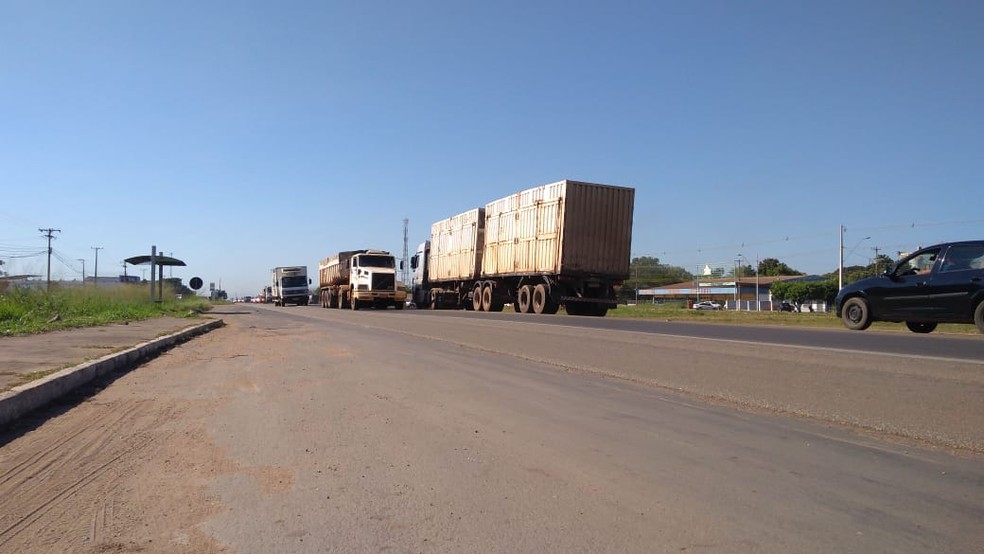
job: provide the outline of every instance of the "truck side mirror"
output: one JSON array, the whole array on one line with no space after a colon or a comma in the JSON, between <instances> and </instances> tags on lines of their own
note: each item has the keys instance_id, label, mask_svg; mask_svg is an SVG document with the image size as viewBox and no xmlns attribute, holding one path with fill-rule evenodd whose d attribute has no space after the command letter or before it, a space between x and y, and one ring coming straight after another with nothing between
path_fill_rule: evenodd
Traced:
<instances>
[{"instance_id":1,"label":"truck side mirror","mask_svg":"<svg viewBox=\"0 0 984 554\"><path fill-rule=\"evenodd\" d=\"M309 277L308 282L310 284L312 284L312 281Z\"/></svg>"},{"instance_id":2,"label":"truck side mirror","mask_svg":"<svg viewBox=\"0 0 984 554\"><path fill-rule=\"evenodd\" d=\"M404 269L404 262L405 261L401 260L399 265L399 269L402 270Z\"/></svg>"}]
</instances>

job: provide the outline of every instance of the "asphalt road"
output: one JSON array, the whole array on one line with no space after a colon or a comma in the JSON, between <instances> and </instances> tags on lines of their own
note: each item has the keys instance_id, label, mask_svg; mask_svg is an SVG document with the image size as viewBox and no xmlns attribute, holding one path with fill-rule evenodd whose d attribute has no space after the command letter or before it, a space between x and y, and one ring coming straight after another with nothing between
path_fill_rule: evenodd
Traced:
<instances>
[{"instance_id":1,"label":"asphalt road","mask_svg":"<svg viewBox=\"0 0 984 554\"><path fill-rule=\"evenodd\" d=\"M917 334L906 332L850 331L839 329L718 324L645 319L599 318L562 316L556 317L541 317L506 312L498 313L479 313L464 311L448 311L410 310L413 314L442 317L475 318L557 325L585 328L630 331L651 334L749 342L797 347L810 347L858 352L890 354L902 356L924 356L965 361L984 361L984 335Z\"/></svg>"},{"instance_id":2,"label":"asphalt road","mask_svg":"<svg viewBox=\"0 0 984 554\"><path fill-rule=\"evenodd\" d=\"M234 306L224 309L227 326L192 341L4 437L0 451L0 551L288 552L979 552L984 530L984 361L959 358L976 348L971 339L955 339L961 354L934 355L934 347L902 356L878 335L820 331L749 329L560 317L520 319L501 314L323 310L317 307ZM902 336L919 344L952 343L948 338ZM837 341L865 340L869 346L856 349Z\"/></svg>"}]
</instances>

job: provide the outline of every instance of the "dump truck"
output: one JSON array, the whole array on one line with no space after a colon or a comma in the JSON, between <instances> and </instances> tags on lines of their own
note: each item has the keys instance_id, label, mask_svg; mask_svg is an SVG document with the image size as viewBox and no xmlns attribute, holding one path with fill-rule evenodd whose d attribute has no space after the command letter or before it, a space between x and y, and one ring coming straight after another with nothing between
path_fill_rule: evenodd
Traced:
<instances>
[{"instance_id":1,"label":"dump truck","mask_svg":"<svg viewBox=\"0 0 984 554\"><path fill-rule=\"evenodd\" d=\"M276 267L271 270L271 285L268 300L278 306L285 306L289 304L302 305L307 305L309 296L308 287L311 282L307 275L307 266L290 266L288 267Z\"/></svg>"},{"instance_id":2,"label":"dump truck","mask_svg":"<svg viewBox=\"0 0 984 554\"><path fill-rule=\"evenodd\" d=\"M364 250L343 251L319 263L319 297L323 308L349 308L357 310L363 307L371 307L384 308L392 305L397 309L402 309L405 304L405 294L398 285L395 258L388 251L368 249Z\"/></svg>"},{"instance_id":3,"label":"dump truck","mask_svg":"<svg viewBox=\"0 0 984 554\"><path fill-rule=\"evenodd\" d=\"M432 224L429 239L420 244L410 262L413 271L412 298L417 307L435 309L447 307L496 312L511 304L518 313L554 314L562 307L571 315L603 316L618 305L614 289L629 277L634 201L634 188L565 180L522 191Z\"/></svg>"}]
</instances>

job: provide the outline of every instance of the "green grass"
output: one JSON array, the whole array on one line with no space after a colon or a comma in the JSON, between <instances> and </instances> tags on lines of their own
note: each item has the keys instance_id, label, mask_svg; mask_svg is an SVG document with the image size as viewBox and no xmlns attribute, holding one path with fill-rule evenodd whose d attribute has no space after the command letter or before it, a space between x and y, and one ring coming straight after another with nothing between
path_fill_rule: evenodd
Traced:
<instances>
[{"instance_id":1,"label":"green grass","mask_svg":"<svg viewBox=\"0 0 984 554\"><path fill-rule=\"evenodd\" d=\"M684 304L639 304L635 305L619 305L618 309L608 311L608 317L658 319L666 321L691 321L726 324L765 325L844 329L842 322L833 312L825 313L820 312L810 313L757 311L743 311L721 310L717 311L688 309ZM934 333L979 334L977 328L972 324L940 324ZM869 329L877 330L910 332L903 323L876 322Z\"/></svg>"},{"instance_id":2,"label":"green grass","mask_svg":"<svg viewBox=\"0 0 984 554\"><path fill-rule=\"evenodd\" d=\"M93 326L165 316L178 317L194 317L212 307L209 301L198 297L181 300L165 291L163 303L150 302L148 288L141 286L115 286L111 287L90 287L52 288L50 293L32 289L10 289L0 292L0 336L33 334L60 329Z\"/></svg>"}]
</instances>

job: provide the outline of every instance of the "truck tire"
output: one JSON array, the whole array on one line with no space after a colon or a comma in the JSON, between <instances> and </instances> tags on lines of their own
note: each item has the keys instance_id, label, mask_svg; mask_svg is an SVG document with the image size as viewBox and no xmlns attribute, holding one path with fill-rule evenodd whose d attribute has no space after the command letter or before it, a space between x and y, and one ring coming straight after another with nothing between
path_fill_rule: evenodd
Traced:
<instances>
[{"instance_id":1,"label":"truck tire","mask_svg":"<svg viewBox=\"0 0 984 554\"><path fill-rule=\"evenodd\" d=\"M532 310L532 305L533 287L530 285L522 285L518 291L517 310L521 313L530 313Z\"/></svg>"},{"instance_id":2,"label":"truck tire","mask_svg":"<svg viewBox=\"0 0 984 554\"><path fill-rule=\"evenodd\" d=\"M503 310L504 306L502 299L497 296L491 284L486 284L482 289L482 310L489 312L500 312Z\"/></svg>"},{"instance_id":3,"label":"truck tire","mask_svg":"<svg viewBox=\"0 0 984 554\"><path fill-rule=\"evenodd\" d=\"M570 302L565 304L564 308L568 315L579 316L587 315L586 307L584 304L576 302Z\"/></svg>"},{"instance_id":4,"label":"truck tire","mask_svg":"<svg viewBox=\"0 0 984 554\"><path fill-rule=\"evenodd\" d=\"M353 311L358 310L359 310L359 302L356 298L351 298L350 301L350 306Z\"/></svg>"},{"instance_id":5,"label":"truck tire","mask_svg":"<svg viewBox=\"0 0 984 554\"><path fill-rule=\"evenodd\" d=\"M542 283L535 286L532 297L532 304L534 313L539 314L554 314L558 311L559 307L550 295L549 287Z\"/></svg>"},{"instance_id":6,"label":"truck tire","mask_svg":"<svg viewBox=\"0 0 984 554\"><path fill-rule=\"evenodd\" d=\"M473 289L472 300L472 304L474 311L483 311L483 288L481 283L476 283Z\"/></svg>"}]
</instances>

